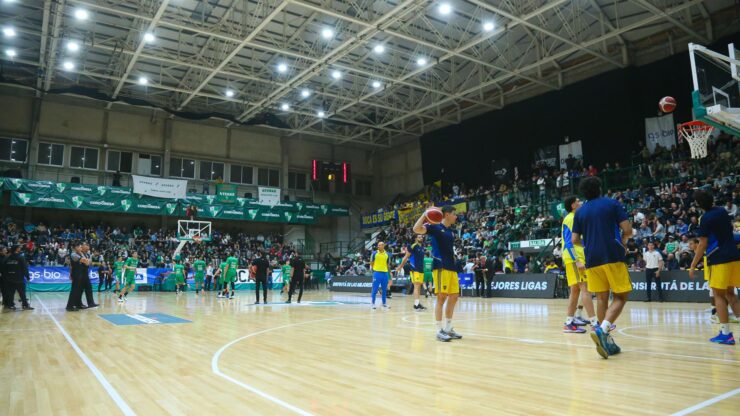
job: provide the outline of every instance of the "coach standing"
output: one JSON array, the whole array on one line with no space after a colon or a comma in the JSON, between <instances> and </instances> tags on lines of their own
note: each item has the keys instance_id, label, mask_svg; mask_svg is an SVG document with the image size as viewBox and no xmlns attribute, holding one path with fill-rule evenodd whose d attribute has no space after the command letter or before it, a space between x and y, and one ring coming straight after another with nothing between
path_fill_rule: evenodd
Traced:
<instances>
[{"instance_id":1,"label":"coach standing","mask_svg":"<svg viewBox=\"0 0 740 416\"><path fill-rule=\"evenodd\" d=\"M291 303L293 294L296 290L296 286L299 286L298 303L301 303L305 282L305 272L306 264L297 251L290 262L291 270L290 284L288 294L288 299L287 303Z\"/></svg>"},{"instance_id":2,"label":"coach standing","mask_svg":"<svg viewBox=\"0 0 740 416\"><path fill-rule=\"evenodd\" d=\"M7 295L6 307L15 311L14 298L16 291L19 293L23 310L33 310L26 297L25 282L29 275L28 266L25 259L21 253L21 245L15 245L10 249L10 254L6 259L3 266L3 279L6 285L6 290L4 294L4 300Z\"/></svg>"},{"instance_id":3,"label":"coach standing","mask_svg":"<svg viewBox=\"0 0 740 416\"><path fill-rule=\"evenodd\" d=\"M82 247L82 254L86 260L85 267L84 271L82 275L82 282L84 291L86 296L87 308L94 308L98 306L94 301L92 284L91 284L89 272L93 260L90 251L90 247L88 243L83 243L81 249Z\"/></svg>"},{"instance_id":4,"label":"coach standing","mask_svg":"<svg viewBox=\"0 0 740 416\"><path fill-rule=\"evenodd\" d=\"M266 299L267 291L267 275L269 267L270 267L268 262L263 256L262 252L257 252L256 257L251 264L255 267L255 282L256 304L259 304L260 283L262 285L263 293L263 299L264 303L267 303Z\"/></svg>"}]
</instances>

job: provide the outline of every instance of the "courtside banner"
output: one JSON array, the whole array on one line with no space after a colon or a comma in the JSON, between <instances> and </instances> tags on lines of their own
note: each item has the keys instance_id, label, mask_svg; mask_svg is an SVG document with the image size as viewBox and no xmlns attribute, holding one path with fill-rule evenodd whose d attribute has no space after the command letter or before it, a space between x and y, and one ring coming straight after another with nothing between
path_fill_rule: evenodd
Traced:
<instances>
[{"instance_id":1,"label":"courtside banner","mask_svg":"<svg viewBox=\"0 0 740 416\"><path fill-rule=\"evenodd\" d=\"M558 275L552 274L496 274L492 283L492 294L494 297L515 298L538 298L549 299L554 298L555 288L555 281Z\"/></svg>"},{"instance_id":2,"label":"courtside banner","mask_svg":"<svg viewBox=\"0 0 740 416\"><path fill-rule=\"evenodd\" d=\"M134 193L160 198L175 199L182 199L186 198L187 188L187 180L166 179L160 178L132 175L134 185L133 189Z\"/></svg>"},{"instance_id":3,"label":"courtside banner","mask_svg":"<svg viewBox=\"0 0 740 416\"><path fill-rule=\"evenodd\" d=\"M383 226L388 225L391 221L398 220L398 215L396 210L391 211L381 211L371 214L362 216L361 221L361 228L371 228Z\"/></svg>"},{"instance_id":4,"label":"courtside banner","mask_svg":"<svg viewBox=\"0 0 740 416\"><path fill-rule=\"evenodd\" d=\"M370 276L337 276L333 278L332 277L330 291L344 292L371 293L372 289L373 278Z\"/></svg>"},{"instance_id":5,"label":"courtside banner","mask_svg":"<svg viewBox=\"0 0 740 416\"><path fill-rule=\"evenodd\" d=\"M698 271L693 280L689 278L687 271L677 270L673 271L661 271L659 280L663 291L663 297L666 302L692 302L705 303L709 302L709 289L708 282L703 279L703 272ZM632 281L632 291L629 296L629 300L640 301L647 300L647 293L646 272L630 272L630 277ZM657 282L652 282L652 301L658 301Z\"/></svg>"}]
</instances>

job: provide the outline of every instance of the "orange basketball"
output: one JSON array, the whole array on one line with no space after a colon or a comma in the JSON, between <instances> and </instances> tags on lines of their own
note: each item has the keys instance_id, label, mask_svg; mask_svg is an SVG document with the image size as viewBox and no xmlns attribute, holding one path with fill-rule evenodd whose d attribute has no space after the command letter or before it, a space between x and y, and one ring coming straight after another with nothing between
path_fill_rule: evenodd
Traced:
<instances>
[{"instance_id":1,"label":"orange basketball","mask_svg":"<svg viewBox=\"0 0 740 416\"><path fill-rule=\"evenodd\" d=\"M439 208L435 207L430 207L425 213L426 218L429 222L433 224L437 224L441 222L442 221L444 217L443 213Z\"/></svg>"}]
</instances>

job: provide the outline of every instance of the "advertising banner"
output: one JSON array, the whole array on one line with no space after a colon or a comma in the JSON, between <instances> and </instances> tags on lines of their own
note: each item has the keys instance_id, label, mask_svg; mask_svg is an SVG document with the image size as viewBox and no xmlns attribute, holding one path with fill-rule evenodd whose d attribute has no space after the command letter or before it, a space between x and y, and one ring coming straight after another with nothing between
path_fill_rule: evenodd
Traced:
<instances>
[{"instance_id":1,"label":"advertising banner","mask_svg":"<svg viewBox=\"0 0 740 416\"><path fill-rule=\"evenodd\" d=\"M556 274L496 274L492 283L492 294L494 297L517 298L537 298L550 299L554 298Z\"/></svg>"},{"instance_id":2,"label":"advertising banner","mask_svg":"<svg viewBox=\"0 0 740 416\"><path fill-rule=\"evenodd\" d=\"M361 228L371 228L383 226L387 225L391 223L391 221L397 221L398 219L397 210L390 211L381 211L367 215L362 216L361 221Z\"/></svg>"},{"instance_id":3,"label":"advertising banner","mask_svg":"<svg viewBox=\"0 0 740 416\"><path fill-rule=\"evenodd\" d=\"M260 204L265 205L272 206L280 203L280 188L264 187L258 187L258 200Z\"/></svg>"},{"instance_id":4,"label":"advertising banner","mask_svg":"<svg viewBox=\"0 0 740 416\"><path fill-rule=\"evenodd\" d=\"M689 278L687 271L676 270L672 271L662 271L660 275L660 282L663 292L664 300L668 302L694 302L705 303L709 302L709 289L708 282L704 280L702 272L698 272L693 280ZM633 290L629 296L629 300L640 301L647 300L647 295L646 272L630 272L630 276ZM658 282L652 282L652 301L658 301L657 286Z\"/></svg>"},{"instance_id":5,"label":"advertising banner","mask_svg":"<svg viewBox=\"0 0 740 416\"><path fill-rule=\"evenodd\" d=\"M216 184L216 202L222 204L235 204L237 197L237 186L233 184L225 184Z\"/></svg>"},{"instance_id":6,"label":"advertising banner","mask_svg":"<svg viewBox=\"0 0 740 416\"><path fill-rule=\"evenodd\" d=\"M579 140L559 145L559 166L562 170L567 168L566 161L570 155L576 160L583 160L582 142Z\"/></svg>"},{"instance_id":7,"label":"advertising banner","mask_svg":"<svg viewBox=\"0 0 740 416\"><path fill-rule=\"evenodd\" d=\"M133 189L135 193L159 198L178 199L182 199L186 197L187 187L187 180L181 180L132 175L134 185Z\"/></svg>"},{"instance_id":8,"label":"advertising banner","mask_svg":"<svg viewBox=\"0 0 740 416\"><path fill-rule=\"evenodd\" d=\"M330 291L344 292L371 293L373 278L369 276L337 276L332 278Z\"/></svg>"},{"instance_id":9,"label":"advertising banner","mask_svg":"<svg viewBox=\"0 0 740 416\"><path fill-rule=\"evenodd\" d=\"M655 151L657 145L659 145L665 149L670 149L676 145L676 133L675 129L676 125L674 122L673 113L659 117L645 118L645 142L648 149L651 154Z\"/></svg>"},{"instance_id":10,"label":"advertising banner","mask_svg":"<svg viewBox=\"0 0 740 416\"><path fill-rule=\"evenodd\" d=\"M85 196L54 192L45 194L39 193L27 193L15 191L11 193L11 205L44 208L100 211L105 212L176 216L180 214L180 206L175 202L166 202L159 199L147 198L138 198L131 196L122 198L114 194L104 196L92 195Z\"/></svg>"}]
</instances>

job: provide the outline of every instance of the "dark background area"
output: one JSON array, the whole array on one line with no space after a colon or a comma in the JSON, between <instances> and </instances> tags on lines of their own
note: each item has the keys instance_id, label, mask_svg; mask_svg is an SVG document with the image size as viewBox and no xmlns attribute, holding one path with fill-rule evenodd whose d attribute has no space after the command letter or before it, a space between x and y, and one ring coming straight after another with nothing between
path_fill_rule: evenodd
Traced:
<instances>
[{"instance_id":1,"label":"dark background area","mask_svg":"<svg viewBox=\"0 0 740 416\"><path fill-rule=\"evenodd\" d=\"M676 98L678 105L674 113L674 122L679 123L691 120L691 72L688 52L683 52L648 65L614 70L539 96L531 98L430 133L420 137L423 167L424 183L430 184L442 178L445 182L458 181L470 185L486 185L492 182L490 167L492 159L508 159L513 167L518 167L521 177L530 171L535 150L543 146L563 144L565 136L569 136L571 141L582 140L584 165L593 164L600 169L606 163L620 162L622 166L629 165L631 155L644 141L644 118L658 116L658 101L664 96L670 95ZM716 41L709 48L727 54L727 43L740 43L736 35ZM445 172L441 178L442 168Z\"/></svg>"}]
</instances>

